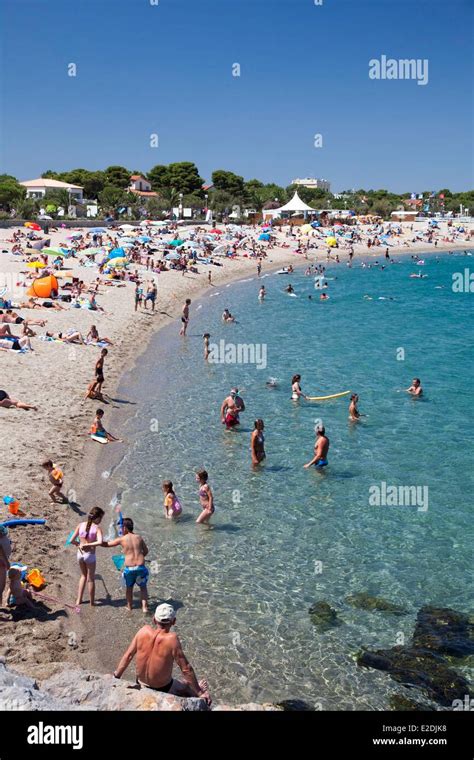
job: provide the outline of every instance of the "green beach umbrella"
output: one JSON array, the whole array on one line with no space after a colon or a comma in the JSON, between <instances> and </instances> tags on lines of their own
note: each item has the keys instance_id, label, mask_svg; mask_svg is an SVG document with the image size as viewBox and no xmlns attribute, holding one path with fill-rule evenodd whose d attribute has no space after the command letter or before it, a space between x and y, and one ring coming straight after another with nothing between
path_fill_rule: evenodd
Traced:
<instances>
[{"instance_id":1,"label":"green beach umbrella","mask_svg":"<svg viewBox=\"0 0 474 760\"><path fill-rule=\"evenodd\" d=\"M66 254L64 252L61 248L44 248L41 253L50 256L58 257L59 256L64 258Z\"/></svg>"},{"instance_id":2,"label":"green beach umbrella","mask_svg":"<svg viewBox=\"0 0 474 760\"><path fill-rule=\"evenodd\" d=\"M168 245L176 247L180 246L186 241L179 239L175 240L170 241Z\"/></svg>"}]
</instances>

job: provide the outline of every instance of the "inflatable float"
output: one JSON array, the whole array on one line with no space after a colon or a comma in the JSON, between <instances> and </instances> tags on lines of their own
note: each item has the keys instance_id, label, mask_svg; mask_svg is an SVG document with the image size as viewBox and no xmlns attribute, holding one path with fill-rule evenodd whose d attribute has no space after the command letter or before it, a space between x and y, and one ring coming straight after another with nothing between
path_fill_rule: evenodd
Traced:
<instances>
[{"instance_id":1,"label":"inflatable float","mask_svg":"<svg viewBox=\"0 0 474 760\"><path fill-rule=\"evenodd\" d=\"M309 397L308 395L307 399L311 401L322 401L329 400L342 397L350 394L351 393L350 389L349 391L340 392L340 393L323 396L315 397Z\"/></svg>"},{"instance_id":2,"label":"inflatable float","mask_svg":"<svg viewBox=\"0 0 474 760\"><path fill-rule=\"evenodd\" d=\"M0 523L0 527L9 527L17 525L42 524L41 525L46 523L46 519L38 519L29 518L25 519L14 519L10 520Z\"/></svg>"}]
</instances>

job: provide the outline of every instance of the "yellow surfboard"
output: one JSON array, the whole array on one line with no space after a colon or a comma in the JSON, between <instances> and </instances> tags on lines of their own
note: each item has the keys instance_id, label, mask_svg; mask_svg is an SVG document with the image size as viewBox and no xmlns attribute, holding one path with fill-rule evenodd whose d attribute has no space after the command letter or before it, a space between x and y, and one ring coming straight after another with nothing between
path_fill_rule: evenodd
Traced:
<instances>
[{"instance_id":1,"label":"yellow surfboard","mask_svg":"<svg viewBox=\"0 0 474 760\"><path fill-rule=\"evenodd\" d=\"M322 401L329 400L345 396L351 393L350 389L347 391L342 392L335 394L330 395L315 397L307 397L308 400L313 401Z\"/></svg>"}]
</instances>

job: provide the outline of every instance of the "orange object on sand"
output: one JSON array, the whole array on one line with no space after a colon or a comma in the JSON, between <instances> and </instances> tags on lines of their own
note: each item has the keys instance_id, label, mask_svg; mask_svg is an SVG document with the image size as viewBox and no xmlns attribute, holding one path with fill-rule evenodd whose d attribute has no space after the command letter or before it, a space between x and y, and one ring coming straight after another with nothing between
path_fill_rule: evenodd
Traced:
<instances>
[{"instance_id":1,"label":"orange object on sand","mask_svg":"<svg viewBox=\"0 0 474 760\"><path fill-rule=\"evenodd\" d=\"M21 503L15 500L8 505L8 508L11 514L16 515L19 513L20 504Z\"/></svg>"},{"instance_id":2,"label":"orange object on sand","mask_svg":"<svg viewBox=\"0 0 474 760\"><path fill-rule=\"evenodd\" d=\"M47 298L51 297L51 293L54 289L57 293L59 289L58 279L53 275L48 276L35 279L27 292L28 296Z\"/></svg>"},{"instance_id":3,"label":"orange object on sand","mask_svg":"<svg viewBox=\"0 0 474 760\"><path fill-rule=\"evenodd\" d=\"M40 589L47 584L38 568L33 568L26 577L27 582L35 588Z\"/></svg>"}]
</instances>

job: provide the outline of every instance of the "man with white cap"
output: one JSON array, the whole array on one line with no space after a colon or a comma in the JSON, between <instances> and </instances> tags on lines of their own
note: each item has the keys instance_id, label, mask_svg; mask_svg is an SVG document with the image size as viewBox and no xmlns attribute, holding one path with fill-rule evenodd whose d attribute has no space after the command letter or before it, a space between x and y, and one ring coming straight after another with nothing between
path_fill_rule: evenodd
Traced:
<instances>
[{"instance_id":1,"label":"man with white cap","mask_svg":"<svg viewBox=\"0 0 474 760\"><path fill-rule=\"evenodd\" d=\"M113 676L120 679L136 654L136 679L138 683L159 691L185 697L199 697L205 699L207 703L211 704L207 681L203 680L198 682L194 670L184 654L179 637L170 630L176 621L176 614L174 608L169 604L164 603L157 606L154 616L155 626L145 625L138 632L121 659ZM172 674L174 662L179 666L184 679L184 683L173 678Z\"/></svg>"}]
</instances>

